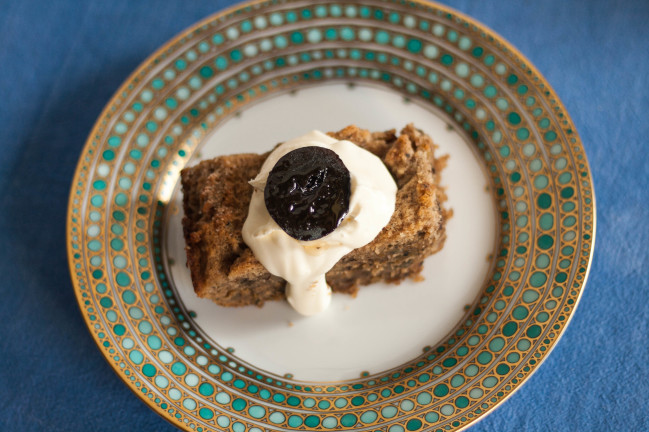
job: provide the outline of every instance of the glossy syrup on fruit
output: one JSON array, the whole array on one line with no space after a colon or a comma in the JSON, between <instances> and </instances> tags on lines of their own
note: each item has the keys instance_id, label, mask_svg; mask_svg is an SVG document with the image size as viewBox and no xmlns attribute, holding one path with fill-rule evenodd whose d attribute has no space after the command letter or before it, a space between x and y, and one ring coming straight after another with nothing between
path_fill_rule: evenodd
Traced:
<instances>
[{"instance_id":1,"label":"glossy syrup on fruit","mask_svg":"<svg viewBox=\"0 0 649 432\"><path fill-rule=\"evenodd\" d=\"M351 181L349 171L334 151L319 146L307 146L292 151L280 158L269 174L264 191L264 199L267 210L275 222L290 236L299 240L309 241L321 238L332 232L337 228L349 211L349 202L351 194Z\"/></svg>"}]
</instances>

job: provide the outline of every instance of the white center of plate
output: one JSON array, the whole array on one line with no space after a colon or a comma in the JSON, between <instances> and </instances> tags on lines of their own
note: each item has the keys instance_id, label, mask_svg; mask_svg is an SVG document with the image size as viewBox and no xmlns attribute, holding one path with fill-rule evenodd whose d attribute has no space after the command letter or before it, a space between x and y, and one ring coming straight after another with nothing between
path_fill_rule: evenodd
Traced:
<instances>
[{"instance_id":1,"label":"white center of plate","mask_svg":"<svg viewBox=\"0 0 649 432\"><path fill-rule=\"evenodd\" d=\"M171 260L170 275L187 310L196 312L195 322L207 336L223 348L234 348L234 355L254 367L281 376L291 373L296 380L323 382L359 378L362 372L377 373L396 367L417 357L424 348L442 341L465 314L464 306L471 304L480 292L489 268L488 256L493 253L496 232L495 211L484 168L474 154L466 137L449 128L445 118L415 103L406 103L401 95L385 89L362 86L348 87L342 83L302 89L295 94L286 94L261 101L225 123L206 139L200 150L200 160L226 154L267 151L280 142L312 130L336 131L350 124L375 131L402 127L411 122L431 136L438 146L437 155L451 155L442 177L449 199L446 205L453 209L453 217L447 222L447 239L443 250L424 261L423 282L404 281L399 285L377 284L361 288L356 298L335 293L330 309L315 317L301 317L285 302L269 302L263 307L225 308L195 296L186 262L181 223L183 210L169 212L166 229L166 253ZM170 205L182 209L182 196L177 187Z\"/></svg>"}]
</instances>

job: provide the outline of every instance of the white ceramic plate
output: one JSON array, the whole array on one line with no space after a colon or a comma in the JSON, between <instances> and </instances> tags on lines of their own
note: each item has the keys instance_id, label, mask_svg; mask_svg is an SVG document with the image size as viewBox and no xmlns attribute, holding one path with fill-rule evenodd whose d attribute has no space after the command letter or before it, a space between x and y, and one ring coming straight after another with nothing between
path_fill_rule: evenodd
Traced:
<instances>
[{"instance_id":1,"label":"white ceramic plate","mask_svg":"<svg viewBox=\"0 0 649 432\"><path fill-rule=\"evenodd\" d=\"M264 1L244 4L203 20L159 49L122 85L99 118L80 157L70 195L67 235L72 280L85 321L103 354L126 384L163 417L185 430L378 430L390 432L463 429L501 403L531 375L556 343L574 311L585 283L594 243L595 207L590 174L582 147L569 116L543 76L507 42L471 19L432 3L368 0L361 2ZM300 318L283 302L237 309L222 308L194 296L184 262L178 177L180 169L199 160L221 154L267 150L278 142L312 129L337 130L351 123L373 130L401 127L410 121L427 132L450 158L443 175L453 212L444 249L425 262L424 282L363 287L356 299L337 294L330 309L319 317Z\"/></svg>"}]
</instances>

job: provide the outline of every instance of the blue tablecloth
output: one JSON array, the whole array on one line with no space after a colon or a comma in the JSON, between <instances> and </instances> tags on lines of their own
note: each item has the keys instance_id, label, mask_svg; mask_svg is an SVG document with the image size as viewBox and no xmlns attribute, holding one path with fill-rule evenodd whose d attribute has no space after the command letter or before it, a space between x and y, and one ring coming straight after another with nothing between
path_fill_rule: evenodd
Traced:
<instances>
[{"instance_id":1,"label":"blue tablecloth","mask_svg":"<svg viewBox=\"0 0 649 432\"><path fill-rule=\"evenodd\" d=\"M181 0L0 1L0 310L0 430L111 430L175 430L144 404L117 377L97 349L79 313L69 277L65 245L65 219L69 186L83 143L101 109L128 74L161 44L194 22L234 2L225 0L186 2ZM598 205L597 246L588 284L574 318L558 346L531 379L512 397L470 431L528 430L533 431L649 430L649 164L646 151L649 140L649 1L515 1L483 2L463 0L449 4L484 23L510 41L538 67L561 97L581 134L593 171Z\"/></svg>"}]
</instances>

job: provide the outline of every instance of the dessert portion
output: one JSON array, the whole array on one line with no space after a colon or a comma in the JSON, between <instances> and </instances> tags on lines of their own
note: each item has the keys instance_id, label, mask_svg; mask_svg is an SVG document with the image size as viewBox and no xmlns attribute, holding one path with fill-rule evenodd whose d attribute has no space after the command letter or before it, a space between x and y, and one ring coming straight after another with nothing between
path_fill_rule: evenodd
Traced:
<instances>
[{"instance_id":1,"label":"dessert portion","mask_svg":"<svg viewBox=\"0 0 649 432\"><path fill-rule=\"evenodd\" d=\"M284 142L272 151L263 164L259 174L251 183L254 188L249 211L242 232L244 241L251 249L254 255L270 273L287 281L285 292L288 303L302 315L314 315L324 310L331 301L331 290L325 280L325 274L346 254L371 242L389 221L394 211L397 187L391 174L377 156L347 140L338 140L318 131L313 131L300 137Z\"/></svg>"},{"instance_id":2,"label":"dessert portion","mask_svg":"<svg viewBox=\"0 0 649 432\"><path fill-rule=\"evenodd\" d=\"M347 140L377 156L389 171L397 188L394 210L388 222L370 242L347 253L326 273L326 281L333 291L354 295L360 286L380 281L398 282L406 278L417 278L422 269L424 258L440 250L445 240L445 220L448 215L441 205L447 199L440 185L440 174L446 159L433 157L435 146L430 138L412 125L407 125L398 136L394 130L372 133L352 125L328 135L335 140ZM223 306L263 305L265 301L285 299L285 280L270 273L244 241L242 230L247 217L254 188L247 182L257 177L270 153L222 156L202 162L181 172L184 201L183 229L186 243L187 261L196 294ZM344 225L344 217L338 228Z\"/></svg>"}]
</instances>

